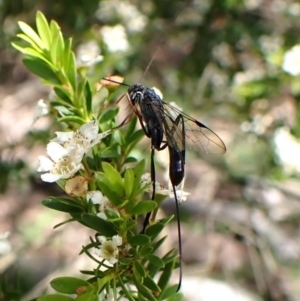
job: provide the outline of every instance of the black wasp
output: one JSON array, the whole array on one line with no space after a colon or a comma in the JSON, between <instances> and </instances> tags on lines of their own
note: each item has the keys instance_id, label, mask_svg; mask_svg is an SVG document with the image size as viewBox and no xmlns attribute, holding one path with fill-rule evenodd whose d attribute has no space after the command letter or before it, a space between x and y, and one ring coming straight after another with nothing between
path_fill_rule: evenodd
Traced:
<instances>
[{"instance_id":1,"label":"black wasp","mask_svg":"<svg viewBox=\"0 0 300 301\"><path fill-rule=\"evenodd\" d=\"M182 255L181 232L179 216L179 204L176 192L176 188L182 181L184 177L185 158L186 140L199 152L206 154L221 154L226 152L226 147L220 137L202 123L184 113L173 106L163 101L153 88L148 88L140 84L135 84L128 87L127 97L131 108L139 120L140 124L143 129L146 136L151 139L151 179L153 186L152 200L155 200L155 175L154 154L155 150L159 151L168 147L169 153L169 175L172 186L175 199L177 219L178 235L180 277L177 292L180 288L182 279ZM144 232L149 223L151 213L148 213L145 219L142 232ZM114 82L111 78L106 80Z\"/></svg>"}]
</instances>

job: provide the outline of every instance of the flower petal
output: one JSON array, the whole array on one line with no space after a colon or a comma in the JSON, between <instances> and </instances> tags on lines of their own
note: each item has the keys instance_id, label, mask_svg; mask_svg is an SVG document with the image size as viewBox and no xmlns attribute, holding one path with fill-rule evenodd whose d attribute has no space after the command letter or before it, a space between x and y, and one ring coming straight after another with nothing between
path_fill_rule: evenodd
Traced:
<instances>
[{"instance_id":1,"label":"flower petal","mask_svg":"<svg viewBox=\"0 0 300 301\"><path fill-rule=\"evenodd\" d=\"M37 170L38 172L42 172L51 170L53 166L53 161L52 161L48 158L44 156L39 156L40 165Z\"/></svg>"},{"instance_id":2,"label":"flower petal","mask_svg":"<svg viewBox=\"0 0 300 301\"><path fill-rule=\"evenodd\" d=\"M116 235L112 237L112 242L117 246L121 246L122 244L122 237L118 235Z\"/></svg>"},{"instance_id":3,"label":"flower petal","mask_svg":"<svg viewBox=\"0 0 300 301\"><path fill-rule=\"evenodd\" d=\"M61 144L62 144L69 140L73 139L74 135L74 132L73 131L65 132L61 132L58 131L54 133L58 136L52 140L51 141L60 143Z\"/></svg>"},{"instance_id":4,"label":"flower petal","mask_svg":"<svg viewBox=\"0 0 300 301\"><path fill-rule=\"evenodd\" d=\"M86 196L87 200L91 200L93 204L99 204L101 203L103 198L103 193L102 195L101 191L89 191Z\"/></svg>"},{"instance_id":5,"label":"flower petal","mask_svg":"<svg viewBox=\"0 0 300 301\"><path fill-rule=\"evenodd\" d=\"M68 151L62 146L59 143L55 142L49 142L47 146L47 152L50 157L54 162L58 162L61 158L66 156L68 155Z\"/></svg>"},{"instance_id":6,"label":"flower petal","mask_svg":"<svg viewBox=\"0 0 300 301\"><path fill-rule=\"evenodd\" d=\"M61 178L60 175L56 174L48 173L41 175L41 179L45 182L51 182L49 183L55 182Z\"/></svg>"},{"instance_id":7,"label":"flower petal","mask_svg":"<svg viewBox=\"0 0 300 301\"><path fill-rule=\"evenodd\" d=\"M90 141L92 141L96 139L98 134L98 125L96 121L91 121L81 126L79 131L84 137Z\"/></svg>"}]
</instances>

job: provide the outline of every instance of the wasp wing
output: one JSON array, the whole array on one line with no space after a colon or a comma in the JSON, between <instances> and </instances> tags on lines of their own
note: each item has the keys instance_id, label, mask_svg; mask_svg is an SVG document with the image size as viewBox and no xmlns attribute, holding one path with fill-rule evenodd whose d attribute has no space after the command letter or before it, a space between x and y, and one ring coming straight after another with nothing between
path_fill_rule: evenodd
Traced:
<instances>
[{"instance_id":1,"label":"wasp wing","mask_svg":"<svg viewBox=\"0 0 300 301\"><path fill-rule=\"evenodd\" d=\"M195 150L201 153L208 154L221 154L226 152L226 147L225 145L219 136L202 123L188 115L184 113L175 107L163 101L164 119L164 126L166 138L168 143L174 148L176 144L178 150L183 150L185 147L185 140L191 144ZM175 121L178 116L182 116L184 124L184 127L180 123L177 127ZM184 132L182 129L184 128Z\"/></svg>"}]
</instances>

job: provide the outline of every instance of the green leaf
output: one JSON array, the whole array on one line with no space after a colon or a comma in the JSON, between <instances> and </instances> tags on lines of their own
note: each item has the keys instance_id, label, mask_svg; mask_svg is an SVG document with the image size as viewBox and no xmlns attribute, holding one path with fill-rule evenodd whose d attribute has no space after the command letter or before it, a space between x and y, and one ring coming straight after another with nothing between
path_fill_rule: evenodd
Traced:
<instances>
[{"instance_id":1,"label":"green leaf","mask_svg":"<svg viewBox=\"0 0 300 301\"><path fill-rule=\"evenodd\" d=\"M144 256L146 260L146 256L149 254L153 253L153 248L151 247L142 247L139 252L139 255L144 258Z\"/></svg>"},{"instance_id":2,"label":"green leaf","mask_svg":"<svg viewBox=\"0 0 300 301\"><path fill-rule=\"evenodd\" d=\"M69 90L61 86L58 86L54 87L54 90L57 96L65 102L69 104L72 104L72 101L70 97L71 96Z\"/></svg>"},{"instance_id":3,"label":"green leaf","mask_svg":"<svg viewBox=\"0 0 300 301\"><path fill-rule=\"evenodd\" d=\"M107 185L104 181L99 181L98 185L103 194L117 207L122 203L122 200L121 200L119 195L118 194L111 185ZM96 173L96 179L99 177L97 176L101 173Z\"/></svg>"},{"instance_id":4,"label":"green leaf","mask_svg":"<svg viewBox=\"0 0 300 301\"><path fill-rule=\"evenodd\" d=\"M126 229L129 230L133 228L136 228L137 226L137 221L135 220L127 220L127 224Z\"/></svg>"},{"instance_id":5,"label":"green leaf","mask_svg":"<svg viewBox=\"0 0 300 301\"><path fill-rule=\"evenodd\" d=\"M162 260L164 261L165 265L173 261L175 261L176 263L178 256L178 251L174 248L172 249L163 256Z\"/></svg>"},{"instance_id":6,"label":"green leaf","mask_svg":"<svg viewBox=\"0 0 300 301\"><path fill-rule=\"evenodd\" d=\"M184 295L182 293L178 293L178 292L176 293L174 295L174 293L169 297L168 297L167 301L183 301L184 299ZM174 291L174 287L177 291L177 285L175 285L169 288L167 288L166 292L168 293L168 291L167 290L170 289L170 292L171 294L173 289Z\"/></svg>"},{"instance_id":7,"label":"green leaf","mask_svg":"<svg viewBox=\"0 0 300 301\"><path fill-rule=\"evenodd\" d=\"M145 170L145 159L142 160L135 166L134 171L136 178L138 181L139 184L140 182L141 176L144 174Z\"/></svg>"},{"instance_id":8,"label":"green leaf","mask_svg":"<svg viewBox=\"0 0 300 301\"><path fill-rule=\"evenodd\" d=\"M133 261L133 259L129 258L119 258L118 264L119 262L119 264L129 266ZM134 254L129 254L132 255Z\"/></svg>"},{"instance_id":9,"label":"green leaf","mask_svg":"<svg viewBox=\"0 0 300 301\"><path fill-rule=\"evenodd\" d=\"M49 51L51 43L52 42L50 30L48 23L45 17L42 12L38 11L36 15L36 20L37 30L39 35L44 43L45 46Z\"/></svg>"},{"instance_id":10,"label":"green leaf","mask_svg":"<svg viewBox=\"0 0 300 301\"><path fill-rule=\"evenodd\" d=\"M70 57L70 53L72 52L72 39L70 38L66 40L65 43L64 51L62 59L63 66L64 68L62 69L67 70L68 70L69 61Z\"/></svg>"},{"instance_id":11,"label":"green leaf","mask_svg":"<svg viewBox=\"0 0 300 301\"><path fill-rule=\"evenodd\" d=\"M31 57L37 60L39 59L42 62L46 64L49 68L53 70L57 70L57 68L47 59L43 53L33 48L28 47L24 48L22 47L24 46L19 46L15 44L13 44L13 46L26 56Z\"/></svg>"},{"instance_id":12,"label":"green leaf","mask_svg":"<svg viewBox=\"0 0 300 301\"><path fill-rule=\"evenodd\" d=\"M114 147L109 147L105 149L104 149L102 153L101 151L101 158L119 158L120 156L120 154L118 150Z\"/></svg>"},{"instance_id":13,"label":"green leaf","mask_svg":"<svg viewBox=\"0 0 300 301\"><path fill-rule=\"evenodd\" d=\"M169 263L164 267L164 268L158 282L158 286L160 287L163 292L165 288L166 288L172 275L174 268L175 262L173 261ZM176 293L176 289L177 289L176 287L175 291Z\"/></svg>"},{"instance_id":14,"label":"green leaf","mask_svg":"<svg viewBox=\"0 0 300 301\"><path fill-rule=\"evenodd\" d=\"M157 207L157 203L153 201L141 201L134 207L130 210L128 210L128 213L132 215L139 215L147 213L152 211Z\"/></svg>"},{"instance_id":15,"label":"green leaf","mask_svg":"<svg viewBox=\"0 0 300 301\"><path fill-rule=\"evenodd\" d=\"M76 83L77 74L76 65L76 61L75 54L71 51L69 55L69 63L66 70L67 72L67 76L70 83L73 89L73 91L76 91L77 87L77 81Z\"/></svg>"},{"instance_id":16,"label":"green leaf","mask_svg":"<svg viewBox=\"0 0 300 301\"><path fill-rule=\"evenodd\" d=\"M56 22L57 21L51 20L50 23L50 29L51 37L53 38L57 31L60 31L60 27L59 26Z\"/></svg>"},{"instance_id":17,"label":"green leaf","mask_svg":"<svg viewBox=\"0 0 300 301\"><path fill-rule=\"evenodd\" d=\"M50 283L51 287L57 291L58 292L66 294L75 294L77 289L80 287L89 287L93 288L93 286L88 282L82 279L73 277L60 277L53 279Z\"/></svg>"},{"instance_id":18,"label":"green leaf","mask_svg":"<svg viewBox=\"0 0 300 301\"><path fill-rule=\"evenodd\" d=\"M134 282L138 290L138 293L145 297L147 301L148 300L153 301L157 301L157 300L149 290L145 287L143 283L139 282L139 281L134 275L133 280L134 278Z\"/></svg>"},{"instance_id":19,"label":"green leaf","mask_svg":"<svg viewBox=\"0 0 300 301\"><path fill-rule=\"evenodd\" d=\"M89 81L86 81L84 93L85 95L86 104L86 108L88 115L91 114L92 110L92 93Z\"/></svg>"},{"instance_id":20,"label":"green leaf","mask_svg":"<svg viewBox=\"0 0 300 301\"><path fill-rule=\"evenodd\" d=\"M143 266L136 260L135 260L133 264L134 272L138 273L140 276L144 278L146 276L146 272Z\"/></svg>"},{"instance_id":21,"label":"green leaf","mask_svg":"<svg viewBox=\"0 0 300 301\"><path fill-rule=\"evenodd\" d=\"M57 120L61 123L62 122L68 123L66 124L72 123L76 123L80 125L84 124L85 122L86 121L81 118L76 116L65 116L60 118Z\"/></svg>"},{"instance_id":22,"label":"green leaf","mask_svg":"<svg viewBox=\"0 0 300 301\"><path fill-rule=\"evenodd\" d=\"M12 45L22 53L26 54L29 53L34 50L35 52L36 53L40 55L43 60L46 60L46 58L44 54L43 50L42 50L34 44L33 43L26 35L22 34L19 34L16 36L31 44L29 47L24 47L24 43L17 41L12 43Z\"/></svg>"},{"instance_id":23,"label":"green leaf","mask_svg":"<svg viewBox=\"0 0 300 301\"><path fill-rule=\"evenodd\" d=\"M131 136L129 141L127 145L128 146L127 149L129 153L135 146L145 135L144 131L141 129L133 133L133 135Z\"/></svg>"},{"instance_id":24,"label":"green leaf","mask_svg":"<svg viewBox=\"0 0 300 301\"><path fill-rule=\"evenodd\" d=\"M39 47L42 49L44 49L46 48L44 43L43 42L34 30L27 24L21 21L19 21L18 24L20 28L23 32L26 35Z\"/></svg>"},{"instance_id":25,"label":"green leaf","mask_svg":"<svg viewBox=\"0 0 300 301\"><path fill-rule=\"evenodd\" d=\"M76 301L99 301L99 296L94 292L87 292L89 293L85 293L81 295L76 298Z\"/></svg>"},{"instance_id":26,"label":"green leaf","mask_svg":"<svg viewBox=\"0 0 300 301\"><path fill-rule=\"evenodd\" d=\"M120 217L119 216L114 210L110 209L105 209L105 214L109 220L115 223L118 223L119 224L124 222L124 219Z\"/></svg>"},{"instance_id":27,"label":"green leaf","mask_svg":"<svg viewBox=\"0 0 300 301\"><path fill-rule=\"evenodd\" d=\"M73 301L74 299L70 297L62 295L56 294L52 294L50 295L42 296L38 298L37 297L37 301L68 301L72 300Z\"/></svg>"},{"instance_id":28,"label":"green leaf","mask_svg":"<svg viewBox=\"0 0 300 301\"><path fill-rule=\"evenodd\" d=\"M131 245L135 245L140 246L149 244L151 242L149 237L147 235L143 234L138 234L134 236L129 238L128 241L129 244Z\"/></svg>"},{"instance_id":29,"label":"green leaf","mask_svg":"<svg viewBox=\"0 0 300 301\"><path fill-rule=\"evenodd\" d=\"M100 125L101 124L111 122L115 118L118 113L119 109L117 108L113 109L111 109L103 113L99 120Z\"/></svg>"},{"instance_id":30,"label":"green leaf","mask_svg":"<svg viewBox=\"0 0 300 301\"><path fill-rule=\"evenodd\" d=\"M153 254L150 254L145 256L145 259L149 261L151 264L160 269L164 267L165 265L162 259L159 257Z\"/></svg>"},{"instance_id":31,"label":"green leaf","mask_svg":"<svg viewBox=\"0 0 300 301\"><path fill-rule=\"evenodd\" d=\"M128 169L125 171L124 180L125 194L127 199L129 199L131 195L132 191L132 189L134 181L134 173L132 169Z\"/></svg>"},{"instance_id":32,"label":"green leaf","mask_svg":"<svg viewBox=\"0 0 300 301\"><path fill-rule=\"evenodd\" d=\"M137 162L137 159L134 157L127 157L124 163L133 163Z\"/></svg>"},{"instance_id":33,"label":"green leaf","mask_svg":"<svg viewBox=\"0 0 300 301\"><path fill-rule=\"evenodd\" d=\"M64 42L63 37L61 32L59 31L54 35L50 50L50 54L51 58L54 63L55 64L61 67L63 67L62 56L63 58Z\"/></svg>"},{"instance_id":34,"label":"green leaf","mask_svg":"<svg viewBox=\"0 0 300 301\"><path fill-rule=\"evenodd\" d=\"M133 118L127 127L125 135L125 141L128 141L131 135L133 134L136 127L137 121L137 117L136 117L134 118Z\"/></svg>"},{"instance_id":35,"label":"green leaf","mask_svg":"<svg viewBox=\"0 0 300 301\"><path fill-rule=\"evenodd\" d=\"M76 213L83 212L84 210L81 206L75 203L74 201L67 199L56 197L49 197L43 200L42 199L42 204L47 207L55 210L65 212L72 213Z\"/></svg>"},{"instance_id":36,"label":"green leaf","mask_svg":"<svg viewBox=\"0 0 300 301\"><path fill-rule=\"evenodd\" d=\"M145 160L141 160L134 168L134 184L132 190L135 193L130 196L133 197L134 197L140 193L141 193L142 190L140 189L141 183L141 178L142 176L145 172Z\"/></svg>"},{"instance_id":37,"label":"green leaf","mask_svg":"<svg viewBox=\"0 0 300 301\"><path fill-rule=\"evenodd\" d=\"M103 235L107 237L111 237L117 234L117 232L113 224L95 215L84 213L86 214L82 214L82 219L86 225L98 232L101 235Z\"/></svg>"},{"instance_id":38,"label":"green leaf","mask_svg":"<svg viewBox=\"0 0 300 301\"><path fill-rule=\"evenodd\" d=\"M103 161L102 166L103 170L107 178L111 185L111 187L113 187L116 193L118 193L119 196L123 196L124 190L124 185L123 180L119 173L111 164L104 162Z\"/></svg>"},{"instance_id":39,"label":"green leaf","mask_svg":"<svg viewBox=\"0 0 300 301\"><path fill-rule=\"evenodd\" d=\"M152 238L153 238L157 237L160 232L164 229L164 224L163 224L159 222L158 222L154 224L149 225L146 229L145 232L145 233Z\"/></svg>"},{"instance_id":40,"label":"green leaf","mask_svg":"<svg viewBox=\"0 0 300 301\"><path fill-rule=\"evenodd\" d=\"M157 241L153 244L152 243L153 251L154 253L163 243L166 239L166 236L165 236L163 237Z\"/></svg>"},{"instance_id":41,"label":"green leaf","mask_svg":"<svg viewBox=\"0 0 300 301\"><path fill-rule=\"evenodd\" d=\"M49 66L38 58L37 58L29 56L23 59L23 62L26 67L33 73L38 76L53 84L61 84L61 83L56 74Z\"/></svg>"},{"instance_id":42,"label":"green leaf","mask_svg":"<svg viewBox=\"0 0 300 301\"><path fill-rule=\"evenodd\" d=\"M30 48L34 49L35 50L40 53L42 53L44 54L43 48L42 50L37 44L36 46L35 42L26 35L22 33L18 34L17 33L17 38L18 37L23 40L30 44ZM24 46L24 45L18 42L17 41L18 48L16 47L18 49L22 52L23 52L22 49Z\"/></svg>"},{"instance_id":43,"label":"green leaf","mask_svg":"<svg viewBox=\"0 0 300 301\"><path fill-rule=\"evenodd\" d=\"M143 283L145 286L146 287L152 291L158 292L162 292L161 291L160 287L156 284L154 280L148 276L146 278L145 276Z\"/></svg>"}]
</instances>

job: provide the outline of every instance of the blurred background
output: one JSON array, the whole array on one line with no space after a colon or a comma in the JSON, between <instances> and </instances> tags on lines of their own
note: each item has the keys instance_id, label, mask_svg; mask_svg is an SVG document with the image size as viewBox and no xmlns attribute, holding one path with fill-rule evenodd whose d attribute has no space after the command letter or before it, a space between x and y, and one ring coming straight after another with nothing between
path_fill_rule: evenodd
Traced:
<instances>
[{"instance_id":1,"label":"blurred background","mask_svg":"<svg viewBox=\"0 0 300 301\"><path fill-rule=\"evenodd\" d=\"M36 0L1 0L0 5L0 176L0 276L2 285L5 277L13 287L18 284L24 300L42 293L52 277L77 273L79 269L87 269L87 258L77 256L81 248L92 234L72 223L54 230L53 226L66 218L60 213L44 209L39 202L46 196L60 193L56 186L41 181L37 173L38 155L45 154L45 145L54 135L55 129L48 130L52 120L45 117L36 121L36 105L40 99L49 99L50 88L45 86L22 65L22 56L9 45L19 31L17 21L24 21L34 26L36 10L41 10L47 18L56 20L61 27L65 37L72 37L79 65L97 58L98 62L89 71L91 82L96 83L108 74L124 76L126 84L141 82L148 87L154 86L161 90L166 102L175 102L186 113L204 123L221 137L227 147L227 153L219 156L201 156L191 150L187 153L185 191L192 193L181 207L184 272L182 290L186 295L185 300L212 301L216 300L245 301L257 300L276 301L300 301L300 189L299 184L300 162L300 120L298 110L300 98L300 2L290 0L191 0L187 1L169 0L50 1ZM166 183L165 171L166 154L157 152L157 176L160 181ZM141 158L150 152L150 141L146 138L135 151L136 157ZM165 200L163 215L174 213L174 200ZM169 231L169 244L177 246L176 223ZM125 92L121 88L118 96Z\"/></svg>"}]
</instances>

